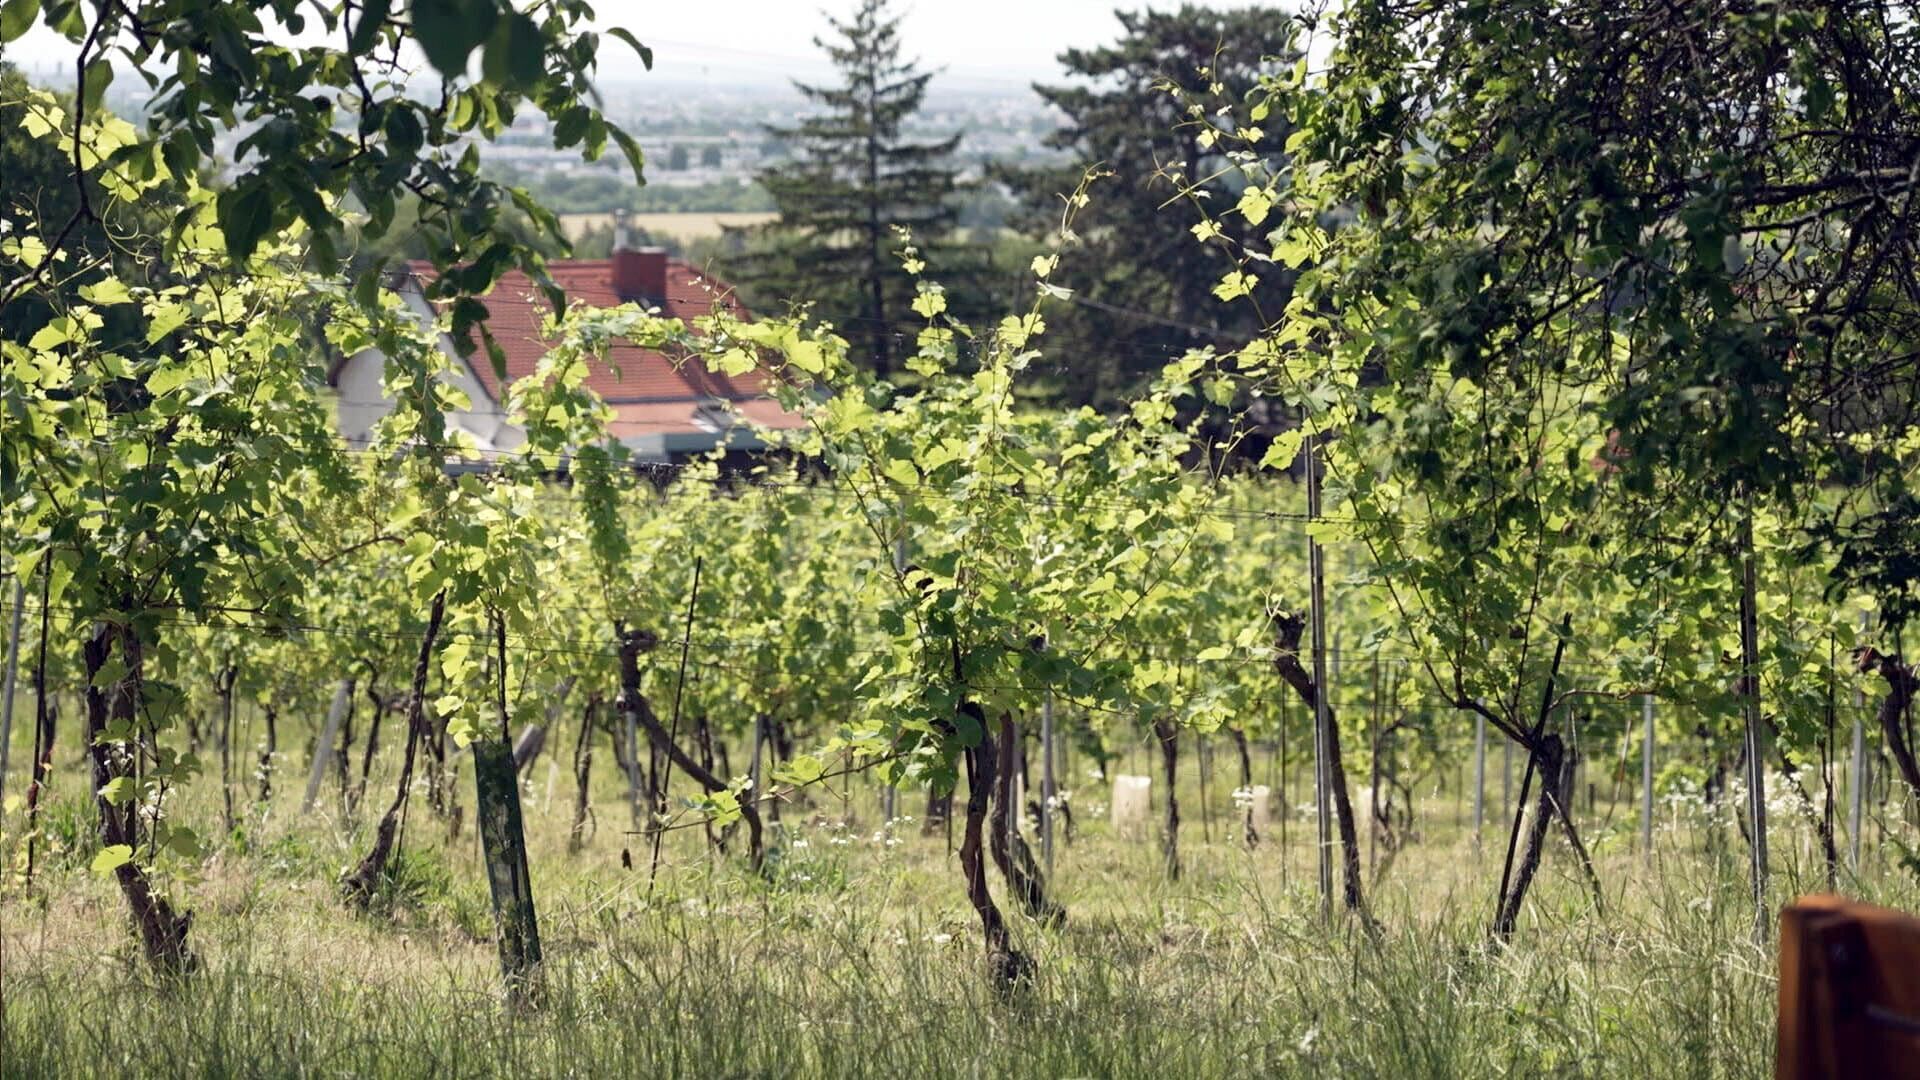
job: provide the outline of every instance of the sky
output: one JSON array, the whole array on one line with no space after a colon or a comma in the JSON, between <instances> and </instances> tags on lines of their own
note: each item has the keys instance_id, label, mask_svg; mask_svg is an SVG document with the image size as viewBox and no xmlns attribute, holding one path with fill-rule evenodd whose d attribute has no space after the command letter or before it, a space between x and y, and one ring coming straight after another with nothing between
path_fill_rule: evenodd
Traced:
<instances>
[{"instance_id":1,"label":"sky","mask_svg":"<svg viewBox=\"0 0 1920 1080\"><path fill-rule=\"evenodd\" d=\"M1176 0L917 0L897 4L904 54L919 57L925 66L945 70L938 83L950 90L1015 91L1058 74L1057 54L1067 47L1094 45L1114 40L1120 32L1115 7L1177 9ZM745 85L781 85L789 78L817 78L829 69L812 39L828 30L822 5L788 0L712 0L702 3L656 3L645 0L604 0L596 5L600 25L626 27L655 52L651 81L730 82ZM41 26L7 48L7 58L32 72L71 63L76 47ZM616 79L648 76L625 46L610 40L602 46L603 78ZM824 7L840 15L853 8L849 0Z\"/></svg>"},{"instance_id":2,"label":"sky","mask_svg":"<svg viewBox=\"0 0 1920 1080\"><path fill-rule=\"evenodd\" d=\"M903 53L920 58L925 66L945 69L941 82L954 89L1016 89L1059 74L1057 55L1066 48L1104 43L1118 38L1119 24L1113 13L1122 0L923 0L899 5ZM627 26L655 50L655 74L664 77L757 77L814 76L828 68L812 38L828 31L822 5L771 0L733 0L712 5L659 5L630 0L609 0L596 8L610 23ZM1126 8L1177 9L1179 3L1134 0ZM717 24L711 12L718 10L728 17Z\"/></svg>"}]
</instances>

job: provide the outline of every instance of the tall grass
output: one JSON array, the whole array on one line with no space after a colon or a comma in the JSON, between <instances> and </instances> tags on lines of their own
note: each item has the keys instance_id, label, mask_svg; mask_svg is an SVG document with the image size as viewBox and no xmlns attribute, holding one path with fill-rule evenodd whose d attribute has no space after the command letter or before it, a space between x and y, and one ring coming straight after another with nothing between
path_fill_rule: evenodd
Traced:
<instances>
[{"instance_id":1,"label":"tall grass","mask_svg":"<svg viewBox=\"0 0 1920 1080\"><path fill-rule=\"evenodd\" d=\"M334 906L326 878L251 877L238 865L206 883L196 935L204 970L179 985L154 984L127 947L114 898L86 879L63 882L55 899L9 904L5 1061L6 1075L746 1075L1215 1076L1284 1073L1399 1076L1516 1075L1762 1075L1770 1064L1772 959L1750 936L1743 881L1698 863L1629 884L1612 914L1595 917L1571 882L1546 882L1529 923L1508 947L1488 943L1481 897L1435 895L1412 876L1438 884L1446 869L1403 856L1400 880L1378 893L1385 932L1373 941L1345 922L1322 925L1313 898L1275 886L1227 851L1209 851L1180 887L1159 883L1152 851L1091 838L1069 855L1097 868L1061 881L1073 917L1059 932L1022 922L1019 934L1041 962L1039 979L1010 998L995 997L980 979L976 940L937 842L887 857L852 851L807 883L768 886L683 861L648 899L636 873L609 887L588 874L546 885L547 987L539 1010L513 1016L497 1002L487 946L470 935L482 902L461 875L413 870L410 888L380 919L351 919Z\"/></svg>"},{"instance_id":2,"label":"tall grass","mask_svg":"<svg viewBox=\"0 0 1920 1080\"><path fill-rule=\"evenodd\" d=\"M364 845L366 825L257 809L179 893L193 905L200 971L177 984L157 983L139 959L112 883L87 874L85 829L68 829L31 894L14 881L0 897L0 985L5 1010L0 1075L15 1076L1153 1076L1762 1076L1771 1069L1774 987L1771 949L1753 938L1741 837L1729 825L1674 818L1651 859L1630 850L1631 817L1590 833L1607 893L1600 913L1562 846L1552 847L1518 932L1505 946L1487 939L1501 835L1491 820L1481 848L1458 829L1459 811L1438 803L1423 812L1424 834L1383 867L1369 894L1383 931L1371 939L1350 920L1320 921L1305 827L1248 853L1218 817L1210 844L1191 823L1183 835L1184 876L1168 884L1153 836L1124 840L1093 821L1061 852L1054 885L1070 919L1050 930L1008 911L1019 943L1040 961L1035 981L1002 998L983 979L977 928L944 841L917 830L825 825L837 798L777 838L765 879L708 852L697 828L673 835L658 879L649 889L642 843L607 825L579 856L565 855L566 801L530 788L528 800L535 883L548 961L539 1007L510 1013L498 995L490 916L471 831L456 842L421 804L372 917L347 915L332 882ZM1775 866L1779 897L1820 886L1820 867L1792 821L1780 821ZM1893 865L1846 884L1869 898L1913 908L1920 888ZM621 845L632 844L637 870L620 869ZM175 811L215 820L214 803Z\"/></svg>"}]
</instances>

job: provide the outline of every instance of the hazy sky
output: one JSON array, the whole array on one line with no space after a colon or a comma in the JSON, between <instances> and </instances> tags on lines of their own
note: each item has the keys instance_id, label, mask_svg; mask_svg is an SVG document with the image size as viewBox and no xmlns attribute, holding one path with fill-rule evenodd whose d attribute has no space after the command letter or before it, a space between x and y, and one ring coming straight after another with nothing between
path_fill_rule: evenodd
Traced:
<instances>
[{"instance_id":1,"label":"hazy sky","mask_svg":"<svg viewBox=\"0 0 1920 1080\"><path fill-rule=\"evenodd\" d=\"M1109 42L1119 35L1115 7L1171 9L1179 6L1178 0L919 0L895 5L901 15L904 52L946 72L939 82L950 89L1016 89L1059 72L1055 57L1063 48ZM823 8L843 15L853 3L819 4L781 0L714 0L704 3L654 3L643 0L604 0L595 5L602 25L626 27L655 51L653 78L663 81L728 81L758 85L819 76L827 66L811 40L826 29ZM7 58L33 72L72 61L75 47L41 26L7 48ZM603 76L610 78L645 75L624 45L610 40L602 46Z\"/></svg>"},{"instance_id":2,"label":"hazy sky","mask_svg":"<svg viewBox=\"0 0 1920 1080\"><path fill-rule=\"evenodd\" d=\"M922 0L900 4L902 49L930 66L945 68L947 84L987 89L997 85L1015 87L1059 73L1056 55L1067 47L1104 43L1119 37L1115 8L1178 8L1178 0ZM773 0L735 0L707 5L658 5L631 0L611 0L596 7L606 20L629 27L656 51L655 73L663 77L753 75L816 74L827 66L811 39L826 31L824 10L842 15L840 6Z\"/></svg>"}]
</instances>

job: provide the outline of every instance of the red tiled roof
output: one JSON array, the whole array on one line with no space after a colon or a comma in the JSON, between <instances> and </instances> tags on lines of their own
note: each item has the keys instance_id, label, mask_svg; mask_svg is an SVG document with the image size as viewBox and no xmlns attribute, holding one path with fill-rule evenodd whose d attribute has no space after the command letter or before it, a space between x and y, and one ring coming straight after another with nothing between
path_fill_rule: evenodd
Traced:
<instances>
[{"instance_id":1,"label":"red tiled roof","mask_svg":"<svg viewBox=\"0 0 1920 1080\"><path fill-rule=\"evenodd\" d=\"M717 398L740 404L745 415L772 428L797 428L805 421L781 408L765 393L766 379L758 370L731 378L709 370L697 358L677 363L658 351L623 345L613 347L604 361L596 362L586 381L617 413L610 432L617 437L707 430L694 422L694 409ZM531 374L552 344L539 332L552 307L522 271L509 270L483 299L489 311L487 326L505 353L508 383ZM669 258L666 270L666 296L657 304L663 315L687 320L722 309L742 319L749 315L729 288L682 261ZM612 260L552 260L547 271L572 302L610 308L624 302L612 285ZM488 395L497 403L504 396L490 361L480 352L470 365ZM434 271L430 262L409 262L408 273L421 282L431 281Z\"/></svg>"}]
</instances>

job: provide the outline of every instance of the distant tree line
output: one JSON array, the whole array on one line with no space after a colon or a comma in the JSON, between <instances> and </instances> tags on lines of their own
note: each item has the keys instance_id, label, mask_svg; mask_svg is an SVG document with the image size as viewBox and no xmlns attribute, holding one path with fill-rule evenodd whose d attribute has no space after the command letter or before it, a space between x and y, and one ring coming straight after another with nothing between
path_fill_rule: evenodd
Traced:
<instances>
[{"instance_id":1,"label":"distant tree line","mask_svg":"<svg viewBox=\"0 0 1920 1080\"><path fill-rule=\"evenodd\" d=\"M901 134L935 74L904 58L891 0L862 0L849 20L829 19L831 33L816 40L840 75L834 84L795 84L816 111L794 127L767 129L790 149L789 157L757 175L780 216L767 225L737 231L731 251L717 251L718 269L762 311L803 296L883 374L891 374L926 318L914 309L914 284L900 267L901 228L907 229L929 279L942 284L944 309L974 323L1024 305L1036 280L1028 267L1058 225L1063 198L1091 165L1106 173L1053 280L1073 295L1047 317L1061 362L1048 381L1057 400L1106 406L1122 400L1169 359L1195 347L1236 348L1260 330L1258 311L1277 315L1289 290L1288 274L1264 274L1252 305L1222 305L1210 294L1218 279L1217 258L1191 230L1201 216L1175 203L1233 206L1245 182L1188 113L1184 102L1219 86L1235 98L1253 90L1261 73L1290 58L1289 15L1269 10L1218 11L1191 5L1172 12L1118 13L1121 35L1113 44L1062 53L1066 81L1034 87L1066 120L1046 141L1065 163L1040 168L990 167L964 180L955 138L933 143L913 142ZM1219 243L1241 246L1258 227L1237 217Z\"/></svg>"}]
</instances>

